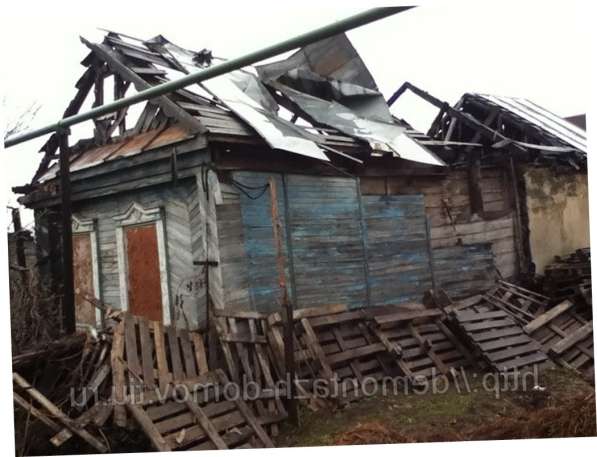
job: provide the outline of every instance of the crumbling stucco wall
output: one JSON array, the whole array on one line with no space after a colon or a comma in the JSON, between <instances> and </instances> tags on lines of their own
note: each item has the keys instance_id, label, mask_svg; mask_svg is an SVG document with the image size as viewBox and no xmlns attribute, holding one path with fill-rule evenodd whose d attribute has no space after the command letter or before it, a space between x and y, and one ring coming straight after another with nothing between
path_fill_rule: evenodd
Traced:
<instances>
[{"instance_id":1,"label":"crumbling stucco wall","mask_svg":"<svg viewBox=\"0 0 597 457\"><path fill-rule=\"evenodd\" d=\"M546 168L528 168L524 174L526 189L526 200L528 212L530 233L529 237L532 259L536 266L537 273L543 273L545 266L551 263L555 255L565 255L577 249L589 246L589 217L587 173L576 173L556 174L553 170Z\"/></svg>"}]
</instances>

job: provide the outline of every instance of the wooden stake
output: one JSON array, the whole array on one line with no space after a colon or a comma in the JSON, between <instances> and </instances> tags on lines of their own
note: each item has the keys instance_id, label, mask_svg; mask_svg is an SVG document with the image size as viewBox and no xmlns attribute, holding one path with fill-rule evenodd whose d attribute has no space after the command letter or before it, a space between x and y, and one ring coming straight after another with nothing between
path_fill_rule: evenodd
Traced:
<instances>
[{"instance_id":1,"label":"wooden stake","mask_svg":"<svg viewBox=\"0 0 597 457\"><path fill-rule=\"evenodd\" d=\"M59 149L61 201L62 229L62 309L63 329L66 334L74 334L76 329L74 298L73 253L72 250L72 217L70 171L69 161L70 155L68 140L69 131L66 130L59 133Z\"/></svg>"},{"instance_id":2,"label":"wooden stake","mask_svg":"<svg viewBox=\"0 0 597 457\"><path fill-rule=\"evenodd\" d=\"M27 284L28 277L24 243L20 213L18 208L12 208L11 211L13 225L15 237L17 264L21 268L20 273L22 278L23 284Z\"/></svg>"}]
</instances>

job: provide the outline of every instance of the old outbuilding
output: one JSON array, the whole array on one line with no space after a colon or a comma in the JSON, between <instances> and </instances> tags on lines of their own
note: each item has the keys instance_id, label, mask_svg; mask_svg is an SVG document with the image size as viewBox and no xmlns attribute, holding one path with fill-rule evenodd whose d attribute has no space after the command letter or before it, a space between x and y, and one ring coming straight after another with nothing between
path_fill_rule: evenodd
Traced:
<instances>
[{"instance_id":1,"label":"old outbuilding","mask_svg":"<svg viewBox=\"0 0 597 457\"><path fill-rule=\"evenodd\" d=\"M225 75L94 121L94 135L71 146L72 219L77 321L101 326L102 314L85 297L91 295L109 306L189 329L205 327L213 311L225 308L270 311L280 308L280 281L286 284L295 308L339 303L354 307L404 303L419 300L427 290L440 287L457 297L485 290L499 277L508 278L540 268L556 254L588 245L588 212L586 182L586 138L581 130L530 102L468 93L453 107L407 83L387 103L358 54L344 34L301 49L286 60ZM145 41L110 31L102 43L83 42L91 51L82 63L85 69L65 116L78 112L87 99L95 106L210 65L216 58L207 50L196 52L179 47L161 36ZM34 210L41 274L59 280L59 244L57 138L54 134L42 149L44 156L32 183L21 188L23 203ZM418 132L405 121L391 115L388 107L409 89L439 108L438 116L427 133Z\"/></svg>"}]
</instances>

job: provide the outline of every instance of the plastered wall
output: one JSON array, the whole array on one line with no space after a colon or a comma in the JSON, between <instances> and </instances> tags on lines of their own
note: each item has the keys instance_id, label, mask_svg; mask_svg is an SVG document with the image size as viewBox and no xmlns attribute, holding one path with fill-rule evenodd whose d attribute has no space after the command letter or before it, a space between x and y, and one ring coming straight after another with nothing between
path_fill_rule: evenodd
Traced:
<instances>
[{"instance_id":1,"label":"plastered wall","mask_svg":"<svg viewBox=\"0 0 597 457\"><path fill-rule=\"evenodd\" d=\"M556 174L553 170L546 168L530 168L525 171L526 199L529 219L530 243L532 259L536 266L537 273L543 274L546 265L551 264L555 255L565 255L577 249L589 246L589 219L587 173L576 173Z\"/></svg>"}]
</instances>

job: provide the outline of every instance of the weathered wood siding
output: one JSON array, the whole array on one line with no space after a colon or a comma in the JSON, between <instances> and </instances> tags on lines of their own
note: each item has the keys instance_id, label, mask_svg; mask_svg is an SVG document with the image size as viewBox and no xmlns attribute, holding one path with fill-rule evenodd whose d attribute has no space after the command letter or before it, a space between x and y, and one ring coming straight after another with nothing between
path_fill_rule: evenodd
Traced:
<instances>
[{"instance_id":1,"label":"weathered wood siding","mask_svg":"<svg viewBox=\"0 0 597 457\"><path fill-rule=\"evenodd\" d=\"M357 183L354 179L295 175L287 175L288 213L288 225L291 239L296 303L298 307L305 307L336 303L342 303L352 307L362 306L367 302L365 270L366 266Z\"/></svg>"},{"instance_id":2,"label":"weathered wood siding","mask_svg":"<svg viewBox=\"0 0 597 457\"><path fill-rule=\"evenodd\" d=\"M193 238L199 236L192 231L191 219L193 203L196 195L196 182L192 179L179 181L177 185L160 186L113 196L109 198L89 200L75 204L72 212L78 216L87 219L97 219L97 232L99 249L100 285L104 302L115 308L120 308L120 288L116 240L116 223L112 217L125 212L134 201L146 208L164 207L168 276L172 321L181 327L196 327L202 313L203 301L199 299L202 294L198 268L193 266Z\"/></svg>"},{"instance_id":3,"label":"weathered wood siding","mask_svg":"<svg viewBox=\"0 0 597 457\"><path fill-rule=\"evenodd\" d=\"M371 301L373 305L395 304L408 301L420 300L424 292L431 287L431 273L429 261L423 194L414 195L362 196L365 221L368 260L368 266Z\"/></svg>"},{"instance_id":4,"label":"weathered wood siding","mask_svg":"<svg viewBox=\"0 0 597 457\"><path fill-rule=\"evenodd\" d=\"M227 231L220 244L221 259L225 255L241 262L243 254L247 261L243 264L237 262L236 269L232 268L231 262L227 262L226 289L229 280L233 288L243 287L234 278L243 278L245 284L248 284L249 300L252 308L265 312L280 309L280 290L278 286L278 276L276 260L276 247L273 237L273 231L270 192L267 187L270 174L258 173L240 172L234 173L233 178L245 192L239 192L240 202L240 220L235 217L227 221ZM286 226L284 198L284 189L281 176L277 174L276 180L279 214L282 227ZM284 231L282 231L284 254L286 258L288 254L286 248L287 242ZM232 237L232 244L226 243L226 236ZM243 245L233 242L242 240ZM230 227L236 223L240 224L236 227Z\"/></svg>"},{"instance_id":5,"label":"weathered wood siding","mask_svg":"<svg viewBox=\"0 0 597 457\"><path fill-rule=\"evenodd\" d=\"M496 277L494 259L490 243L477 243L469 245L433 248L433 263L437 288L442 288L452 297L466 296L476 292L484 292L493 286Z\"/></svg>"},{"instance_id":6,"label":"weathered wood siding","mask_svg":"<svg viewBox=\"0 0 597 457\"><path fill-rule=\"evenodd\" d=\"M424 200L422 195L396 196L360 196L357 179L334 177L277 174L278 205L282 223L284 254L287 260L287 284L298 308L333 303L342 303L354 307L420 300L424 292L431 287ZM223 201L217 207L219 248L226 306L270 311L280 309L280 295L272 226L270 192L265 188L272 173L236 172L231 176L235 186L222 184Z\"/></svg>"},{"instance_id":7,"label":"weathered wood siding","mask_svg":"<svg viewBox=\"0 0 597 457\"><path fill-rule=\"evenodd\" d=\"M495 266L504 278L512 277L517 272L513 213L507 213L510 203L509 182L500 169L482 169L481 185L485 211L505 211L507 215L491 220L484 220L477 215L471 215L467 171L452 171L443 179L435 177L371 177L361 178L361 188L364 195L401 195L424 194L425 210L430 222L432 245L434 249L462 245L469 245L479 243L491 243L491 250L494 256Z\"/></svg>"}]
</instances>

